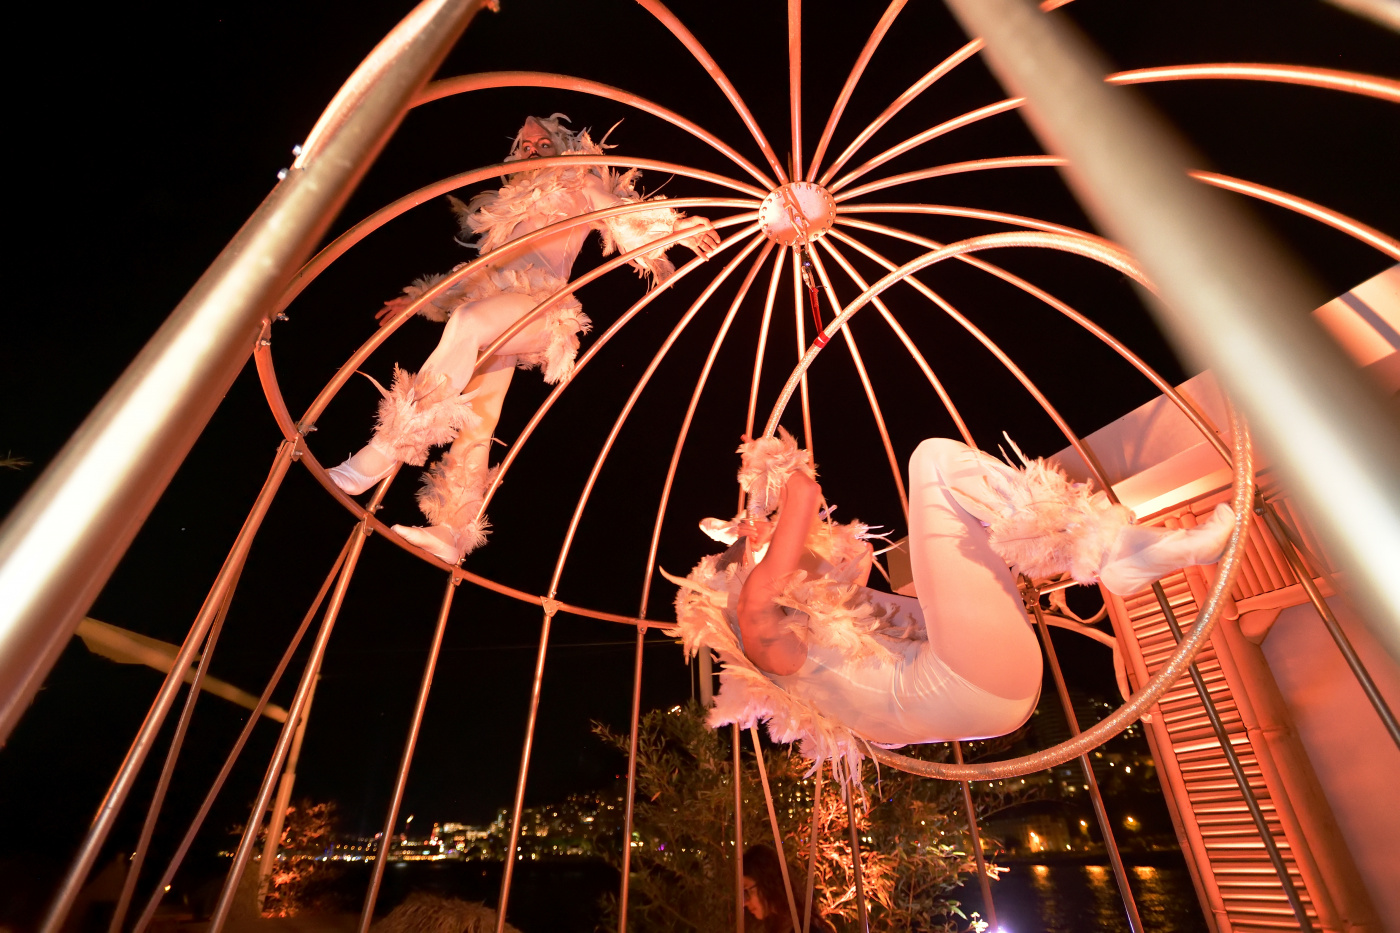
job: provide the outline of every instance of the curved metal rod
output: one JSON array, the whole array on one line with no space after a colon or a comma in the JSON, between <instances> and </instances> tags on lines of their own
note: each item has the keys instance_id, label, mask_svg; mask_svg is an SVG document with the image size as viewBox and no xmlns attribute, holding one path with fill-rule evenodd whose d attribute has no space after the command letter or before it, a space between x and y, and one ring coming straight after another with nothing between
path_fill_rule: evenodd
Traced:
<instances>
[{"instance_id":1,"label":"curved metal rod","mask_svg":"<svg viewBox=\"0 0 1400 933\"><path fill-rule=\"evenodd\" d=\"M1139 693L1109 716L1064 743L1019 758L983 764L955 765L925 761L877 748L869 748L870 753L877 761L910 773L946 780L998 780L1026 775L1060 764L1100 746L1147 713L1165 691L1188 670L1200 650L1204 648L1229 596L1229 592L1242 562L1250 505L1253 493L1253 456L1247 427L1232 411L1234 463L1232 507L1235 513L1235 520L1225 553L1219 563L1219 573L1191 631L1178 644L1170 659L1143 687Z\"/></svg>"},{"instance_id":2,"label":"curved metal rod","mask_svg":"<svg viewBox=\"0 0 1400 933\"><path fill-rule=\"evenodd\" d=\"M895 454L884 417L872 384L857 345L848 325L842 325L841 332L850 353L884 448L901 505L902 513L906 520L908 516L908 497L899 460ZM834 287L817 252L813 250L808 253L822 282L834 315L839 314L840 307L835 295Z\"/></svg>"},{"instance_id":3,"label":"curved metal rod","mask_svg":"<svg viewBox=\"0 0 1400 933\"><path fill-rule=\"evenodd\" d=\"M662 526L679 459L699 400L725 337L756 276L775 244L769 240L752 265L718 331L696 384L676 442L660 498L639 601L638 615L645 618ZM638 744L642 673L646 626L638 626L629 737L627 792L624 819L621 890L619 896L619 932L625 933L630 881L631 846L636 774L636 753Z\"/></svg>"},{"instance_id":4,"label":"curved metal rod","mask_svg":"<svg viewBox=\"0 0 1400 933\"><path fill-rule=\"evenodd\" d=\"M851 70L834 105L804 177L808 182L814 179L833 136L836 127L858 83L880 43L905 5L908 0L892 0L876 25Z\"/></svg>"},{"instance_id":5,"label":"curved metal rod","mask_svg":"<svg viewBox=\"0 0 1400 933\"><path fill-rule=\"evenodd\" d=\"M837 208L837 216L870 213L891 213L962 217L1008 224L1027 229L1033 229L1093 239L1105 239L1090 232L1025 216L996 211L937 204L893 203L861 204L843 204Z\"/></svg>"},{"instance_id":6,"label":"curved metal rod","mask_svg":"<svg viewBox=\"0 0 1400 933\"><path fill-rule=\"evenodd\" d=\"M872 302L921 370L953 419L965 443L972 448L977 446L965 422L940 381L923 355L880 297L874 298ZM823 238L822 244L861 291L867 289L869 284L850 263L843 254ZM831 233L839 239L854 245L854 241L833 229Z\"/></svg>"},{"instance_id":7,"label":"curved metal rod","mask_svg":"<svg viewBox=\"0 0 1400 933\"><path fill-rule=\"evenodd\" d=\"M331 264L368 235L409 210L438 197L480 181L500 176L511 163L497 163L445 178L407 194L374 212L344 232L310 259L292 278L273 312L284 310L303 290ZM728 177L691 168L674 163L643 159L608 158L604 160L582 156L551 157L557 161L538 159L533 161L539 162L552 161L553 165L568 165L563 159L591 159L587 164L655 170L711 182L762 199L763 191Z\"/></svg>"},{"instance_id":8,"label":"curved metal rod","mask_svg":"<svg viewBox=\"0 0 1400 933\"><path fill-rule=\"evenodd\" d=\"M593 488L614 442L637 400L664 357L686 327L718 288L747 256L763 242L764 238L756 236L715 278L677 324L652 360L619 414L596 460L579 498L561 546L545 603L545 619L542 628L511 822L505 868L498 902L497 933L503 933L514 867L516 845L530 760L553 610L550 602L556 591L584 510L589 500Z\"/></svg>"},{"instance_id":9,"label":"curved metal rod","mask_svg":"<svg viewBox=\"0 0 1400 933\"><path fill-rule=\"evenodd\" d=\"M789 156L790 170L794 180L803 177L802 129L801 109L802 47L801 38L802 0L787 0L788 20L789 97L790 111L791 137Z\"/></svg>"},{"instance_id":10,"label":"curved metal rod","mask_svg":"<svg viewBox=\"0 0 1400 933\"><path fill-rule=\"evenodd\" d=\"M567 383L556 386L522 430L499 465L494 479L485 492L480 514L484 514L494 495L527 442L549 410L567 387ZM640 299L602 334L593 341L589 348L576 362L574 369L574 379L624 325L628 323L661 293L657 290L651 290ZM711 258L743 241L745 237L758 231L758 225L754 224L741 230L721 243ZM675 273L669 281L674 282L688 275L709 260L697 257Z\"/></svg>"},{"instance_id":11,"label":"curved metal rod","mask_svg":"<svg viewBox=\"0 0 1400 933\"><path fill-rule=\"evenodd\" d=\"M313 424L347 380L379 346L420 308L466 277L494 262L525 252L537 242L564 231L605 218L655 208L648 202L637 202L595 211L546 226L516 239L497 250L463 265L394 314L384 320L381 325L334 375L309 406L300 423L304 425ZM526 313L489 347L480 352L478 366L505 342L569 294L635 257L659 248L663 249L686 238L689 233L674 233L613 259L566 285ZM752 206L752 202L725 203L731 199L674 199L676 205L703 206L719 203L723 206ZM743 223L757 214L742 214L713 222L716 228ZM562 157L581 159L586 157Z\"/></svg>"},{"instance_id":12,"label":"curved metal rod","mask_svg":"<svg viewBox=\"0 0 1400 933\"><path fill-rule=\"evenodd\" d=\"M1016 109L1024 103L1024 98L1009 98L965 113L939 124L909 138L877 155L846 174L829 186L829 190L834 193L883 164L923 144L957 129L979 122L984 119Z\"/></svg>"},{"instance_id":13,"label":"curved metal rod","mask_svg":"<svg viewBox=\"0 0 1400 933\"><path fill-rule=\"evenodd\" d=\"M300 625L293 635L284 653L243 727L175 852L156 884L146 905L132 929L132 933L143 933L153 918L158 907L224 784L261 717L282 677L346 558L354 536L361 533L357 526L337 557Z\"/></svg>"},{"instance_id":14,"label":"curved metal rod","mask_svg":"<svg viewBox=\"0 0 1400 933\"><path fill-rule=\"evenodd\" d=\"M1217 173L1202 171L1193 171L1188 174L1194 178L1216 187L1246 195L1309 217L1343 232L1377 249L1396 261L1400 261L1400 241L1338 212L1302 198L1252 182Z\"/></svg>"},{"instance_id":15,"label":"curved metal rod","mask_svg":"<svg viewBox=\"0 0 1400 933\"><path fill-rule=\"evenodd\" d=\"M642 374L617 417L598 455L581 492L562 545L550 585L549 596L553 596L561 577L578 527L598 477L614 443L637 401L662 361L686 328L715 292L728 278L747 256L767 241L765 237L755 236L710 283L673 328Z\"/></svg>"},{"instance_id":16,"label":"curved metal rod","mask_svg":"<svg viewBox=\"0 0 1400 933\"><path fill-rule=\"evenodd\" d=\"M971 255L960 255L958 259L1000 278L1042 301L1084 328L1104 343L1136 369L1177 406L1229 464L1230 460L1228 449L1220 439L1216 428L1205 415L1173 386L1130 349L1111 334L1067 304L1042 289L991 263ZM890 227L857 221L846 221L846 225L888 235L931 249L942 249L943 244ZM889 262L879 258L863 244L833 228L831 236L850 245L877 262Z\"/></svg>"},{"instance_id":17,"label":"curved metal rod","mask_svg":"<svg viewBox=\"0 0 1400 933\"><path fill-rule=\"evenodd\" d=\"M226 598L236 586L244 563L269 508L289 468L297 441L288 439L279 446L266 480L208 594L126 754L102 800L70 866L54 896L40 930L44 933L57 933L62 927L132 788L173 704L184 678Z\"/></svg>"},{"instance_id":18,"label":"curved metal rod","mask_svg":"<svg viewBox=\"0 0 1400 933\"><path fill-rule=\"evenodd\" d=\"M766 192L774 187L772 179L716 136L684 117L650 100L609 85L572 76L538 72L505 71L467 75L444 79L427 84L412 103L415 107L452 96L484 89L515 87L535 87L568 90L605 98L655 116L689 133L723 154L758 181Z\"/></svg>"},{"instance_id":19,"label":"curved metal rod","mask_svg":"<svg viewBox=\"0 0 1400 933\"><path fill-rule=\"evenodd\" d=\"M703 392L725 338L760 269L769 256L775 243L769 239L764 245L739 288L715 337L697 380L679 430L663 485L649 548L638 615L645 616L655 569L660 537L679 460ZM781 252L775 265L781 268Z\"/></svg>"},{"instance_id":20,"label":"curved metal rod","mask_svg":"<svg viewBox=\"0 0 1400 933\"><path fill-rule=\"evenodd\" d=\"M1400 104L1400 81L1371 75L1316 67L1253 63L1215 63L1144 68L1110 74L1104 78L1107 83L1123 85L1172 81L1208 79L1247 80L1301 85L1373 97Z\"/></svg>"},{"instance_id":21,"label":"curved metal rod","mask_svg":"<svg viewBox=\"0 0 1400 933\"><path fill-rule=\"evenodd\" d=\"M819 184L826 187L838 171L854 156L857 151L901 110L916 99L924 90L981 49L983 44L981 39L974 39L963 46L928 72L898 97L848 145L821 177Z\"/></svg>"},{"instance_id":22,"label":"curved metal rod","mask_svg":"<svg viewBox=\"0 0 1400 933\"><path fill-rule=\"evenodd\" d=\"M941 308L983 345L1026 389L1054 422L1089 467L1105 495L1114 503L1118 500L1094 454L1080 439L1045 396L996 343L940 296L912 277L913 273L945 259L966 252L1013 246L1030 246L1057 249L1097 260L1138 281L1147 288L1151 287L1123 250L1104 241L1089 241L1076 237L1037 232L1016 232L985 235L969 239L926 254L896 269L859 295L823 332L827 339L858 310L896 281L906 281ZM822 347L823 341L819 339L808 349L784 388L765 429L765 435L772 434L795 385ZM890 261L874 254L872 258L884 265Z\"/></svg>"},{"instance_id":23,"label":"curved metal rod","mask_svg":"<svg viewBox=\"0 0 1400 933\"><path fill-rule=\"evenodd\" d=\"M1400 81L1356 73L1300 66L1242 63L1170 66L1116 73L1105 76L1105 82L1120 85L1186 80L1219 79L1249 80L1302 85L1374 97L1400 104ZM881 164L938 136L994 115L1018 108L1024 103L1024 98L1009 98L964 114L914 136L876 156L828 187L834 193ZM822 179L825 186L834 172L834 167ZM980 39L966 45L964 50L980 44Z\"/></svg>"},{"instance_id":24,"label":"curved metal rod","mask_svg":"<svg viewBox=\"0 0 1400 933\"><path fill-rule=\"evenodd\" d=\"M775 261L766 297L755 353L744 434L751 437L757 408L757 399L774 305L784 263L781 254Z\"/></svg>"},{"instance_id":25,"label":"curved metal rod","mask_svg":"<svg viewBox=\"0 0 1400 933\"><path fill-rule=\"evenodd\" d=\"M1227 463L1231 460L1228 451L1215 426L1194 406L1184 400L1177 390L1110 334L1046 292L976 256L964 255L958 259L991 273L1041 299L1087 329L1141 372L1191 420ZM1189 175L1207 184L1250 196L1315 219L1374 247L1388 256L1400 260L1400 242L1344 214L1298 197L1252 182L1218 173L1194 171ZM933 249L941 248L940 243L897 229L844 218L837 223L882 233ZM923 213L923 208L930 208L929 213L949 212L961 216L973 216L973 212L962 214L962 209L936 205L910 205L910 212ZM1024 223L1036 229L1046 229L1049 225L1035 219L1007 214L985 218ZM838 214L856 213L865 209L865 204L838 208ZM1105 242L1109 241L1068 228L1062 230ZM875 205L879 210L897 211L899 205ZM832 233L841 239L839 230Z\"/></svg>"},{"instance_id":26,"label":"curved metal rod","mask_svg":"<svg viewBox=\"0 0 1400 933\"><path fill-rule=\"evenodd\" d=\"M691 53L715 82L736 111L767 159L780 185L787 184L789 179L780 161L744 101L723 71L704 47L674 14L658 0L636 0L640 5L646 9L672 33Z\"/></svg>"},{"instance_id":27,"label":"curved metal rod","mask_svg":"<svg viewBox=\"0 0 1400 933\"><path fill-rule=\"evenodd\" d=\"M968 172L1017 167L1058 167L1066 164L1066 160L1058 156L1029 155L991 158L944 164L929 168L891 176L833 195L838 204L859 196L910 182Z\"/></svg>"}]
</instances>

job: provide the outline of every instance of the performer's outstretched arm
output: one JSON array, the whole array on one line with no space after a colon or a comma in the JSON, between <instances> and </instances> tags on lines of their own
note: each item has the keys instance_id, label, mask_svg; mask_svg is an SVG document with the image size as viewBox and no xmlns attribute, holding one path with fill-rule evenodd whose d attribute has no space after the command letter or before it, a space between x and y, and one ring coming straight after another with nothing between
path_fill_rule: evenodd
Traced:
<instances>
[{"instance_id":1,"label":"performer's outstretched arm","mask_svg":"<svg viewBox=\"0 0 1400 933\"><path fill-rule=\"evenodd\" d=\"M745 654L760 668L770 673L784 675L796 673L806 661L807 651L805 638L793 627L794 618L773 601L781 592L781 580L797 569L805 550L805 541L821 500L821 488L817 482L802 472L793 472L787 480L783 490L778 521L765 557L751 572L740 594L737 611Z\"/></svg>"}]
</instances>

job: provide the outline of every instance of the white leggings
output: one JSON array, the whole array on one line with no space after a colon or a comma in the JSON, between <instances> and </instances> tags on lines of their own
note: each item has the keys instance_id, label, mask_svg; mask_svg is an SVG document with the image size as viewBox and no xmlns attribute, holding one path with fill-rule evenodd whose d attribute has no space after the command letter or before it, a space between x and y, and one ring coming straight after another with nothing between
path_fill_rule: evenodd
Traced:
<instances>
[{"instance_id":1,"label":"white leggings","mask_svg":"<svg viewBox=\"0 0 1400 933\"><path fill-rule=\"evenodd\" d=\"M463 391L470 379L480 351L491 344L513 324L540 303L527 294L503 293L464 306L455 311L446 324L438 345L422 366L419 384L429 384L422 377L432 374L447 374L455 392ZM496 357L484 371L499 369L514 364L504 358L544 351L550 340L545 325L546 315L542 315L497 349Z\"/></svg>"},{"instance_id":2,"label":"white leggings","mask_svg":"<svg viewBox=\"0 0 1400 933\"><path fill-rule=\"evenodd\" d=\"M915 451L909 462L910 525L909 546L914 582L928 632L929 648L960 677L1001 698L1031 697L1039 688L1042 666L1039 646L1005 561L992 550L981 522L992 517L977 500L985 498L986 485L1016 471L982 452L950 439L926 439Z\"/></svg>"}]
</instances>

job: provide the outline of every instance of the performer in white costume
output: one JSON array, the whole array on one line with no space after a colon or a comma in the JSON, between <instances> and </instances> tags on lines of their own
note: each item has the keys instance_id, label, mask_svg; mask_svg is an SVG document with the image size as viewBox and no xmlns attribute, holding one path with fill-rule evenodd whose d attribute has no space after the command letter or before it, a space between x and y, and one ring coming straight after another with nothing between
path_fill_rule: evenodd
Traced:
<instances>
[{"instance_id":1,"label":"performer in white costume","mask_svg":"<svg viewBox=\"0 0 1400 933\"><path fill-rule=\"evenodd\" d=\"M670 208L658 207L583 224L536 242L531 249L485 265L419 309L430 320L447 322L440 342L416 376L395 367L393 381L380 404L377 428L369 444L329 473L338 486L352 495L362 493L388 474L396 462L423 466L431 447L455 441L450 449L424 476L418 501L430 525L424 527L393 526L405 539L451 564L485 541L487 523L480 510L491 475L487 465L491 440L514 369L539 367L546 382L554 384L570 377L581 335L592 325L571 293L507 341L473 376L479 353L546 298L567 286L575 259L591 229L602 234L605 254L632 251L671 233L694 230L682 243L702 256L719 246L719 237L705 217L688 217ZM486 256L536 229L589 212L644 199L636 192L637 169L620 174L602 166L564 166L512 173L502 188L476 196L468 205L451 198L464 233L477 237L473 246ZM548 118L531 117L523 124L506 161L602 153L585 130L575 134L560 124L569 118L556 113ZM675 272L662 248L635 258L631 263L656 286ZM444 278L440 275L418 280L379 312L381 322Z\"/></svg>"},{"instance_id":2,"label":"performer in white costume","mask_svg":"<svg viewBox=\"0 0 1400 933\"><path fill-rule=\"evenodd\" d=\"M806 757L845 763L855 773L866 744L889 746L991 737L1014 731L1031 715L1040 694L1041 655L1012 573L1038 579L1069 573L1082 584L1098 583L1124 596L1181 567L1218 561L1232 529L1233 513L1223 504L1201 527L1175 531L1135 526L1130 511L1038 459L1017 470L957 441L930 438L918 447L909 462L909 551L917 599L867 587L874 558L867 525L830 522L809 454L784 433L744 444L739 479L759 513L778 512L777 522L702 522L710 536L732 543L728 552L703 559L679 585L676 629L689 653L713 648L725 664L710 724L766 722L774 741L802 740Z\"/></svg>"}]
</instances>

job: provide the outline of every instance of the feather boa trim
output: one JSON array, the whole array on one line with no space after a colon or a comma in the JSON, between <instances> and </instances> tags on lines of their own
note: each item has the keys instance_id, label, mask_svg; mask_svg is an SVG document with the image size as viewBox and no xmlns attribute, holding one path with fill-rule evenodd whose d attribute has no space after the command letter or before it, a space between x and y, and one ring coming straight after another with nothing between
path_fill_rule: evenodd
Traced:
<instances>
[{"instance_id":1,"label":"feather boa trim","mask_svg":"<svg viewBox=\"0 0 1400 933\"><path fill-rule=\"evenodd\" d=\"M415 375L405 371L396 364L390 389L386 390L378 381L368 376L383 397L379 404L376 430L370 444L385 455L413 466L424 465L429 448L453 442L460 429L474 427L482 420L470 404L473 393L453 394L446 375L439 375L436 385L427 391L418 386Z\"/></svg>"},{"instance_id":2,"label":"feather boa trim","mask_svg":"<svg viewBox=\"0 0 1400 933\"><path fill-rule=\"evenodd\" d=\"M704 557L684 579L661 572L680 588L675 601L677 624L666 633L681 640L687 659L703 650L713 650L723 663L721 687L708 719L713 729L734 722L745 728L763 720L772 741L784 743L799 742L800 754L812 761L812 771L829 760L836 774L858 780L860 763L872 742L775 683L744 654L739 638L736 606L749 571L736 562L721 566L721 554ZM869 530L859 522L842 525L821 522L822 528L808 537L808 548L826 560L828 554L843 559L843 564L830 566L821 576L812 578L800 570L786 579L778 604L806 615L807 641L839 652L852 663L873 663L890 657L893 640L924 640L926 633L897 627L876 607L860 599L860 586L852 581L872 551L862 536Z\"/></svg>"},{"instance_id":3,"label":"feather boa trim","mask_svg":"<svg viewBox=\"0 0 1400 933\"><path fill-rule=\"evenodd\" d=\"M742 455L742 462L737 478L741 488L749 494L749 511L768 515L777 509L783 488L789 476L796 471L815 479L817 474L810 454L806 449L798 449L796 441L786 429L779 427L777 437L762 437L742 444L736 451Z\"/></svg>"},{"instance_id":4,"label":"feather boa trim","mask_svg":"<svg viewBox=\"0 0 1400 933\"><path fill-rule=\"evenodd\" d=\"M617 204L637 203L647 199L635 189L641 173L636 168L620 174L601 166L559 167L513 173L500 189L481 193L466 204L449 197L463 232L478 238L473 245L484 256L509 242L517 225L528 217L543 225L574 217L590 209L584 187L603 188ZM662 207L601 219L592 226L602 233L605 257L616 251L629 252L672 233L677 222L686 215L669 208ZM675 270L665 255L664 247L632 259L631 263L638 273L649 278L652 287L664 282ZM577 135L562 155L602 155L603 147L593 142L586 131Z\"/></svg>"},{"instance_id":5,"label":"feather boa trim","mask_svg":"<svg viewBox=\"0 0 1400 933\"><path fill-rule=\"evenodd\" d=\"M481 513L485 492L497 475L500 466L486 470L484 457L471 458L469 450L447 453L422 475L417 500L421 510L431 525L445 525L452 530L463 553L468 553L485 544L490 525L485 515ZM483 441L473 447L488 445L490 441Z\"/></svg>"},{"instance_id":6,"label":"feather boa trim","mask_svg":"<svg viewBox=\"0 0 1400 933\"><path fill-rule=\"evenodd\" d=\"M1041 459L1029 460L1016 449L1025 469L987 478L987 495L979 500L994 516L988 528L990 546L1001 557L1035 580L1068 572L1080 584L1095 584L1121 531L1133 522L1133 513L1123 505L1111 503L1103 492L1093 492L1091 484L1071 482L1062 469Z\"/></svg>"}]
</instances>

